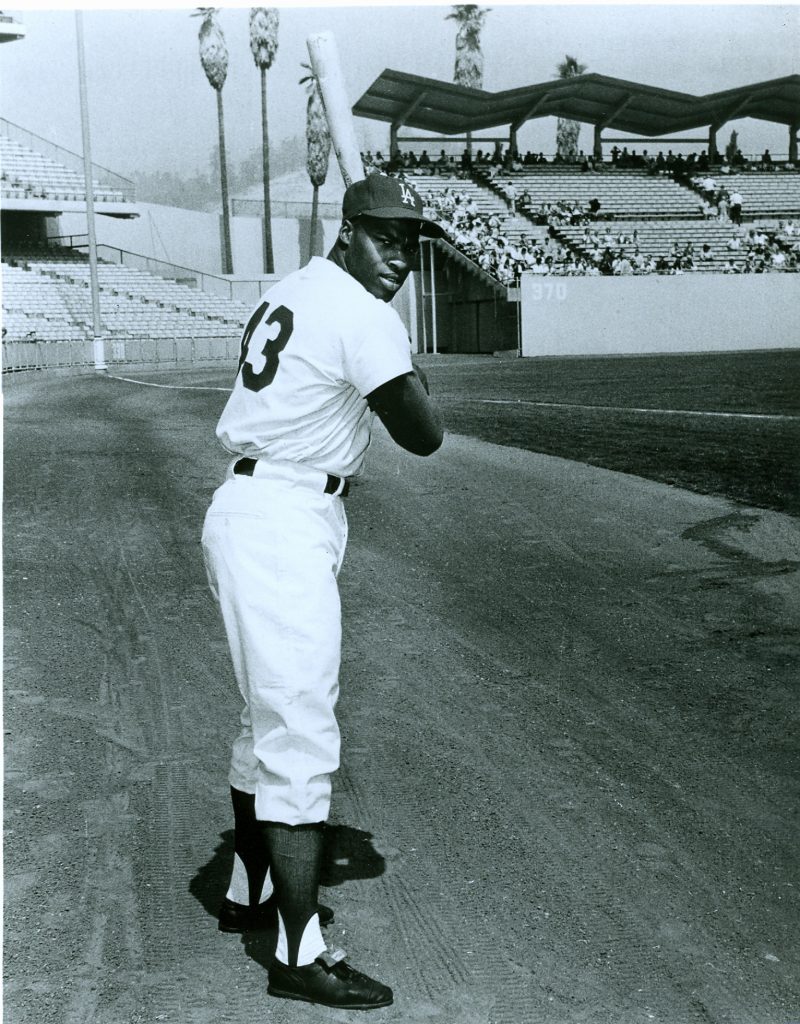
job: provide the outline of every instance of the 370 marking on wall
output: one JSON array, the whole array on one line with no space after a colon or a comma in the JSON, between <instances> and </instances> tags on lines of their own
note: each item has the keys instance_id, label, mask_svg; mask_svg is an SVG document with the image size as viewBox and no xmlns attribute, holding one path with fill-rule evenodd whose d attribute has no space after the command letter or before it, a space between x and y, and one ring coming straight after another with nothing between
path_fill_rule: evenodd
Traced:
<instances>
[{"instance_id":1,"label":"370 marking on wall","mask_svg":"<svg viewBox=\"0 0 800 1024\"><path fill-rule=\"evenodd\" d=\"M567 297L567 283L563 280L559 281L542 281L532 282L529 286L529 292L530 296L533 301L565 301Z\"/></svg>"}]
</instances>

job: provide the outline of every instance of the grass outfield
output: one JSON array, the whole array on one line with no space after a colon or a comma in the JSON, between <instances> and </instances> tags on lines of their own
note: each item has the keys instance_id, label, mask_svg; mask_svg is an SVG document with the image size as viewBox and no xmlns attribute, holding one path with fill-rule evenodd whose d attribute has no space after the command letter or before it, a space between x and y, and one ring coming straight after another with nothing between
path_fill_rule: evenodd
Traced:
<instances>
[{"instance_id":1,"label":"grass outfield","mask_svg":"<svg viewBox=\"0 0 800 1024\"><path fill-rule=\"evenodd\" d=\"M790 514L800 515L800 350L676 356L512 359L470 356L421 357L421 361L444 414L447 429L503 445L514 446L616 470Z\"/></svg>"}]
</instances>

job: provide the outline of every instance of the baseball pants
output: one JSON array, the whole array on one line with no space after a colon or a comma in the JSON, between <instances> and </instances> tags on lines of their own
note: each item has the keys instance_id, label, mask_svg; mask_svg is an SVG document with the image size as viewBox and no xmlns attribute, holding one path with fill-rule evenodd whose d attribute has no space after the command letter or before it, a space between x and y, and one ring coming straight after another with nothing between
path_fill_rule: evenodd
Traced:
<instances>
[{"instance_id":1,"label":"baseball pants","mask_svg":"<svg viewBox=\"0 0 800 1024\"><path fill-rule=\"evenodd\" d=\"M229 780L233 788L256 795L256 819L295 825L325 821L330 809L331 775L339 766L340 735L334 712L337 699L341 644L341 615L337 579L347 542L347 521L341 498L323 493L327 474L298 464L261 461L252 477L234 476L231 462L225 482L216 491L205 518L202 543L209 583L220 607L228 639L235 677L244 700L240 733L233 746Z\"/></svg>"}]
</instances>

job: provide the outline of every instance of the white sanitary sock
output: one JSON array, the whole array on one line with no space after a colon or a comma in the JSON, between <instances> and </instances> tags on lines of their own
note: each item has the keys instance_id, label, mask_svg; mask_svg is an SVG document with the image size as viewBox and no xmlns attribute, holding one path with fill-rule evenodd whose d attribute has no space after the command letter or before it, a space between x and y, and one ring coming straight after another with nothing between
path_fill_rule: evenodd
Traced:
<instances>
[{"instance_id":1,"label":"white sanitary sock","mask_svg":"<svg viewBox=\"0 0 800 1024\"><path fill-rule=\"evenodd\" d=\"M327 948L321 932L318 914L314 913L305 926L299 947L296 966L304 966L312 963L320 954L325 952ZM288 942L286 930L282 916L278 910L278 938L275 956L282 963L288 965Z\"/></svg>"},{"instance_id":2,"label":"white sanitary sock","mask_svg":"<svg viewBox=\"0 0 800 1024\"><path fill-rule=\"evenodd\" d=\"M226 894L226 898L236 903L249 906L249 883L246 868L240 856L235 853L232 875L228 890ZM267 871L259 900L259 904L263 903L272 895L273 887L270 870Z\"/></svg>"}]
</instances>

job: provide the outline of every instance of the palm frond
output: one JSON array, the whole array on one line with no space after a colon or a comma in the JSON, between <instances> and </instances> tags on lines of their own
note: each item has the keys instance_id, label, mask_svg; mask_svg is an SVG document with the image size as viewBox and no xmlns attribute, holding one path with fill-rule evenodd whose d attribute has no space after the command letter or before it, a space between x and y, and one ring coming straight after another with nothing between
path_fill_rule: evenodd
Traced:
<instances>
[{"instance_id":1,"label":"palm frond","mask_svg":"<svg viewBox=\"0 0 800 1024\"><path fill-rule=\"evenodd\" d=\"M249 23L250 27L250 47L256 66L262 69L269 69L274 61L278 47L279 12L277 8L259 8L251 8Z\"/></svg>"},{"instance_id":2,"label":"palm frond","mask_svg":"<svg viewBox=\"0 0 800 1024\"><path fill-rule=\"evenodd\" d=\"M486 16L491 9L472 4L454 6L451 14L447 15L445 19L453 19L459 24L456 39L456 53L454 73L454 81L458 84L470 87L481 88L483 80L483 56L480 43L480 33Z\"/></svg>"},{"instance_id":3,"label":"palm frond","mask_svg":"<svg viewBox=\"0 0 800 1024\"><path fill-rule=\"evenodd\" d=\"M326 181L331 145L331 140L327 118L317 78L310 66L302 64L310 73L300 80L300 84L306 84L308 97L307 104L306 138L307 142L307 171L312 184L316 189Z\"/></svg>"},{"instance_id":4,"label":"palm frond","mask_svg":"<svg viewBox=\"0 0 800 1024\"><path fill-rule=\"evenodd\" d=\"M201 8L195 13L204 17L198 33L201 63L210 84L217 91L221 91L227 76L229 56L223 32L217 21L217 8Z\"/></svg>"}]
</instances>

